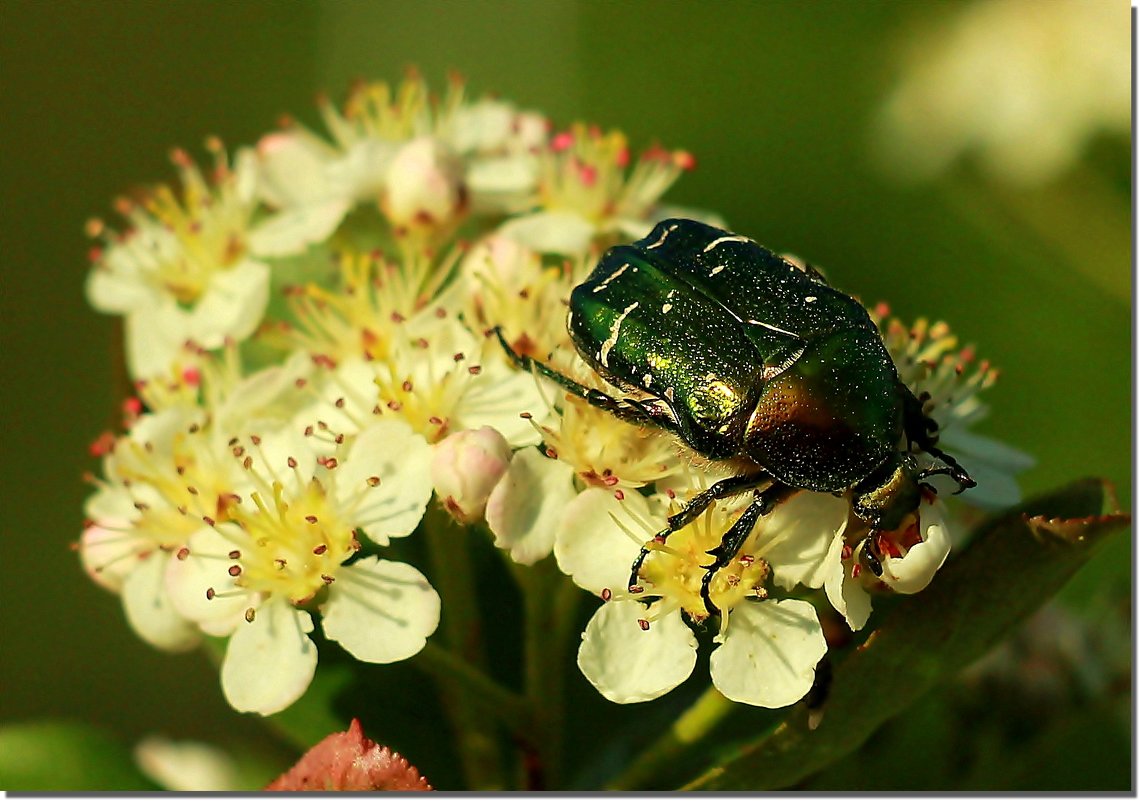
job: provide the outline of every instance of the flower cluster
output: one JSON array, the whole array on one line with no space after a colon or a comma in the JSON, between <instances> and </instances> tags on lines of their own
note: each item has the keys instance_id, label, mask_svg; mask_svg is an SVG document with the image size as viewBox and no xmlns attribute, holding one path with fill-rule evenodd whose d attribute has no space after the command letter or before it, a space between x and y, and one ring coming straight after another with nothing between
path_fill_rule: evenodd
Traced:
<instances>
[{"instance_id":1,"label":"flower cluster","mask_svg":"<svg viewBox=\"0 0 1140 801\"><path fill-rule=\"evenodd\" d=\"M802 490L760 518L728 565L709 577L709 554L751 505L751 493L721 500L666 538L668 516L733 469L698 458L679 441L593 406L546 377L518 369L498 340L590 388L618 395L576 353L565 326L567 298L607 247L646 234L656 221L676 214L659 200L694 158L655 145L635 156L621 133L581 124L559 131L541 116L496 99L470 100L457 79L440 98L415 74L398 85L360 84L340 108L322 100L323 133L291 123L232 155L212 139L210 170L176 152L179 188L159 187L120 205L124 230L94 220L89 297L96 309L124 316L127 361L137 394L126 403L124 433L100 436L92 450L103 459L79 548L91 578L121 595L126 617L139 636L160 649L192 649L205 637L226 638L220 683L234 708L271 715L302 696L318 668L314 630L361 662L390 663L417 655L440 622L441 601L426 575L388 550L419 530L432 499L462 525L485 526L508 557L524 567L551 557L575 583L605 600L584 632L577 664L605 697L621 703L652 699L683 682L696 664L696 626L716 625L711 680L730 700L770 707L789 705L807 693L826 646L810 591L823 593L856 630L866 624L875 591L917 592L929 582L950 551L947 511L931 491L898 531L877 533L880 574L863 569L867 532L852 515L848 498ZM1007 502L1025 458L968 432L983 410L976 396L995 376L985 364L972 372L945 325L904 327L890 319L881 330L902 378L919 396L996 503ZM644 545L649 550L631 587L630 567ZM701 585L720 615L711 620Z\"/></svg>"}]
</instances>

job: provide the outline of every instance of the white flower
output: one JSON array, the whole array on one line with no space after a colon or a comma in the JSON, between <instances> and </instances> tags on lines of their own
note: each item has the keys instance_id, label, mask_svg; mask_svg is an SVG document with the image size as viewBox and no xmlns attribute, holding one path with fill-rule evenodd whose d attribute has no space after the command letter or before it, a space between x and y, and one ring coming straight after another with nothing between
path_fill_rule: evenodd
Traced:
<instances>
[{"instance_id":1,"label":"white flower","mask_svg":"<svg viewBox=\"0 0 1140 801\"><path fill-rule=\"evenodd\" d=\"M676 442L655 429L632 425L575 397L565 396L560 411L553 413L546 424L534 423L543 438L546 458L534 451L521 452L513 462L507 476L495 489L488 504L487 521L499 547L509 549L514 560L527 565L550 554L555 540L555 524L563 518L565 506L581 491L590 487L603 488L618 496L676 475L683 469Z\"/></svg>"},{"instance_id":2,"label":"white flower","mask_svg":"<svg viewBox=\"0 0 1140 801\"><path fill-rule=\"evenodd\" d=\"M301 439L282 434L242 438L233 453L247 471L248 489L228 504L224 523L210 517L168 567L166 578L179 612L213 636L231 636L222 667L222 688L234 709L269 714L286 708L305 691L315 670L317 653L308 635L313 629L310 609L319 607L324 634L364 662L393 662L417 654L439 621L439 597L415 567L374 557L356 558L358 529L379 545L411 533L419 523L431 494L429 471L430 448L404 424L395 420L374 422L332 457L316 456Z\"/></svg>"},{"instance_id":3,"label":"white flower","mask_svg":"<svg viewBox=\"0 0 1140 801\"><path fill-rule=\"evenodd\" d=\"M605 134L595 128L579 124L554 136L541 155L538 189L541 210L512 219L500 228L500 233L540 252L574 255L585 253L598 237L636 238L645 234L660 217L654 210L655 205L682 172L695 166L693 156L683 151L667 151L657 146L643 152L631 169L629 150L625 136L616 130Z\"/></svg>"},{"instance_id":4,"label":"white flower","mask_svg":"<svg viewBox=\"0 0 1140 801\"><path fill-rule=\"evenodd\" d=\"M160 649L176 651L193 647L199 640L198 632L170 603L163 580L164 566L199 527L202 515L215 515L232 491L237 473L211 431L203 426L205 415L194 407L180 406L140 417L128 435L118 439L103 459L103 480L85 507L90 523L82 535L79 550L85 569L96 581L121 594L127 619L140 637Z\"/></svg>"},{"instance_id":5,"label":"white flower","mask_svg":"<svg viewBox=\"0 0 1140 801\"><path fill-rule=\"evenodd\" d=\"M600 594L608 602L599 609L585 631L577 662L585 675L606 698L623 704L656 698L684 681L694 668L696 640L684 621L702 622L708 615L700 592L709 550L717 546L737 515L717 505L663 542L652 542L656 533L665 528L665 509L651 507L645 497L632 492L620 500L602 489L589 489L567 506L554 549L560 565L580 586ZM709 670L715 687L732 700L764 707L781 707L795 702L811 688L816 665L827 649L814 607L801 600L772 600L763 586L772 571L765 552L782 540L801 538L801 532L778 530L763 520L732 561L712 578L709 596L722 615ZM645 541L653 543L640 574L646 605L640 601L641 594L626 589L629 567ZM807 538L816 539L821 532L810 531Z\"/></svg>"},{"instance_id":6,"label":"white flower","mask_svg":"<svg viewBox=\"0 0 1140 801\"><path fill-rule=\"evenodd\" d=\"M432 98L425 81L415 73L394 87L382 82L357 84L340 110L323 98L319 109L332 141L328 142L297 125L266 137L258 148L266 177L261 190L283 220L303 219L327 228L317 239L332 232L351 208L360 203L378 203L402 235L430 221L433 227L444 228L469 209L474 214L505 214L529 207L537 181L537 149L546 137L546 121L536 114L519 112L503 101L466 101L462 81L453 80L441 100ZM309 233L320 233L314 225Z\"/></svg>"},{"instance_id":7,"label":"white flower","mask_svg":"<svg viewBox=\"0 0 1140 801\"><path fill-rule=\"evenodd\" d=\"M807 586L818 587L822 584L833 607L843 615L852 630L859 630L867 623L871 610L871 597L868 590L879 587L903 594L914 594L925 588L948 557L951 543L943 504L931 494L925 493L919 509L907 519L897 532L877 532L871 542L861 539L852 544L845 530L836 534L819 569L802 581ZM864 549L873 548L882 571L880 577L865 568Z\"/></svg>"},{"instance_id":8,"label":"white flower","mask_svg":"<svg viewBox=\"0 0 1140 801\"><path fill-rule=\"evenodd\" d=\"M549 125L545 118L535 112L520 112L513 105L500 100L485 99L459 106L441 127L440 135L467 161L465 181L471 196L472 212L476 214L513 213L525 210L533 199L538 177L539 152L547 141Z\"/></svg>"},{"instance_id":9,"label":"white flower","mask_svg":"<svg viewBox=\"0 0 1140 801\"><path fill-rule=\"evenodd\" d=\"M571 291L592 264L584 259L554 265L546 264L539 253L500 233L494 233L478 241L467 253L459 265L460 280L455 283L462 289L464 320L477 329L489 330L499 326L516 352L542 359L555 352L574 352L569 338L564 314L551 312L562 308L568 301Z\"/></svg>"},{"instance_id":10,"label":"white flower","mask_svg":"<svg viewBox=\"0 0 1140 801\"><path fill-rule=\"evenodd\" d=\"M337 366L327 379L326 400L313 413L332 429L348 434L367 424L368 420L378 416L403 419L429 443L436 443L453 432L489 426L499 431L513 447L536 443L540 438L528 420L519 416L527 410L543 408L542 397L532 376L510 369L498 355L499 343L492 338L474 335L440 308L438 316L413 332L405 330L389 342L385 356L374 355L368 360L350 359Z\"/></svg>"},{"instance_id":11,"label":"white flower","mask_svg":"<svg viewBox=\"0 0 1140 801\"><path fill-rule=\"evenodd\" d=\"M261 321L268 301L269 269L255 246L253 218L258 206L255 196L256 166L248 151L239 152L231 168L219 143L209 143L216 155L212 185L182 151L174 153L182 190L179 196L166 186L155 188L138 205L123 201L119 207L131 226L123 235L112 232L99 220L89 223L89 234L106 239L105 247L95 250L95 262L87 284L88 299L98 310L125 316L128 365L132 376L139 379L166 372L186 342L212 350L228 340L241 340L252 334Z\"/></svg>"},{"instance_id":12,"label":"white flower","mask_svg":"<svg viewBox=\"0 0 1140 801\"><path fill-rule=\"evenodd\" d=\"M459 306L454 292L442 290L442 284L456 262L457 251L436 260L422 253L404 253L399 260L389 260L379 254L345 251L338 256L336 284L331 288L314 283L291 287L286 294L293 322L279 322L263 334L266 341L284 348L306 351L316 361L326 366L356 359L383 359L389 355L393 342L426 336Z\"/></svg>"},{"instance_id":13,"label":"white flower","mask_svg":"<svg viewBox=\"0 0 1140 801\"><path fill-rule=\"evenodd\" d=\"M1078 160L1089 141L1102 131L1126 137L1131 127L1130 42L1128 9L1124 3L1077 0L988 0L965 5L948 25L931 30L881 111L879 147L884 159L908 179L926 179L941 172L962 155L977 155L988 172L1002 179L1026 185L1045 183Z\"/></svg>"},{"instance_id":14,"label":"white flower","mask_svg":"<svg viewBox=\"0 0 1140 801\"><path fill-rule=\"evenodd\" d=\"M309 132L299 128L266 135L257 143L256 152L260 196L275 212L264 220L252 240L260 251L273 255L287 255L303 251L307 245L324 240L335 231L352 204L352 191L336 174L334 166L340 158L336 150Z\"/></svg>"}]
</instances>

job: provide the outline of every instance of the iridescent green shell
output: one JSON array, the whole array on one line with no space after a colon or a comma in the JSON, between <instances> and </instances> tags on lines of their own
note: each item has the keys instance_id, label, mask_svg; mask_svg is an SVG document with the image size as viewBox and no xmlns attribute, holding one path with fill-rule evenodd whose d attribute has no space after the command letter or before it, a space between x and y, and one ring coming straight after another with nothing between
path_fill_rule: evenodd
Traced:
<instances>
[{"instance_id":1,"label":"iridescent green shell","mask_svg":"<svg viewBox=\"0 0 1140 801\"><path fill-rule=\"evenodd\" d=\"M748 239L690 220L665 220L641 241L612 248L570 298L569 332L582 355L596 371L613 384L648 395L668 408L688 446L713 459L745 455L787 485L821 491L842 491L865 479L897 453L904 433L904 392L891 360L867 311L854 299L828 286L814 271L806 271Z\"/></svg>"}]
</instances>

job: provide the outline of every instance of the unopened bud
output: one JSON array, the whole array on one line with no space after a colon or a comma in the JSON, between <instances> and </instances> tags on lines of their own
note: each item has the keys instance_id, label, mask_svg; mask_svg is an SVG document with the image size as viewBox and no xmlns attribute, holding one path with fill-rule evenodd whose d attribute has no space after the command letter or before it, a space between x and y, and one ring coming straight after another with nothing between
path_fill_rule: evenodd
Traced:
<instances>
[{"instance_id":1,"label":"unopened bud","mask_svg":"<svg viewBox=\"0 0 1140 801\"><path fill-rule=\"evenodd\" d=\"M403 146L395 155L387 170L384 194L381 200L381 209L395 228L407 230L440 227L452 221L462 210L464 195L462 180L462 166L456 157L441 143L430 137L420 137Z\"/></svg>"},{"instance_id":2,"label":"unopened bud","mask_svg":"<svg viewBox=\"0 0 1140 801\"><path fill-rule=\"evenodd\" d=\"M461 523L469 523L482 518L489 495L508 468L512 454L509 444L496 429L486 426L478 429L461 431L447 437L435 446L431 470L433 484L437 494L449 512Z\"/></svg>"}]
</instances>

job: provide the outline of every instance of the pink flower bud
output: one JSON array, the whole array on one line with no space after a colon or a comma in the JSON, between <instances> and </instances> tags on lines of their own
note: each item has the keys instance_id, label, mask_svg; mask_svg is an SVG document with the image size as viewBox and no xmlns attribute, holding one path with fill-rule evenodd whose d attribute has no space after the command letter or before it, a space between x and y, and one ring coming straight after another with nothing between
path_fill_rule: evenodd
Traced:
<instances>
[{"instance_id":1,"label":"pink flower bud","mask_svg":"<svg viewBox=\"0 0 1140 801\"><path fill-rule=\"evenodd\" d=\"M505 438L494 428L485 426L478 429L461 431L447 437L435 446L431 470L433 484L437 494L453 517L464 525L482 518L489 495L508 468L512 455L510 447Z\"/></svg>"},{"instance_id":2,"label":"pink flower bud","mask_svg":"<svg viewBox=\"0 0 1140 801\"><path fill-rule=\"evenodd\" d=\"M421 137L406 144L397 152L388 168L381 208L394 227L404 230L440 227L447 224L462 211L465 193L463 185L461 163L442 143L430 137Z\"/></svg>"}]
</instances>

